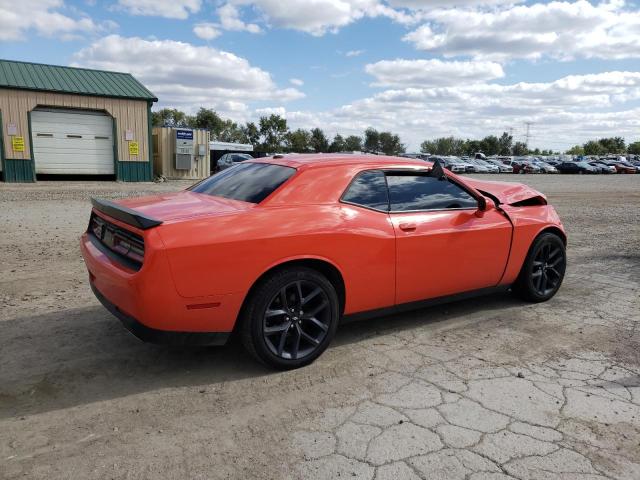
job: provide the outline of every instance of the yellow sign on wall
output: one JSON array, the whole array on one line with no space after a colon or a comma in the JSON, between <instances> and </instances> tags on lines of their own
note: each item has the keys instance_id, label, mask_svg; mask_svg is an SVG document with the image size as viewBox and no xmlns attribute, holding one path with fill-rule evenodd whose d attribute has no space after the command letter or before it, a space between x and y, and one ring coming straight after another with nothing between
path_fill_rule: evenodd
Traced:
<instances>
[{"instance_id":1,"label":"yellow sign on wall","mask_svg":"<svg viewBox=\"0 0 640 480\"><path fill-rule=\"evenodd\" d=\"M12 139L12 150L15 152L24 152L25 150L25 146L24 137L20 136L13 136Z\"/></svg>"},{"instance_id":2,"label":"yellow sign on wall","mask_svg":"<svg viewBox=\"0 0 640 480\"><path fill-rule=\"evenodd\" d=\"M128 145L129 145L129 155L132 156L138 156L139 154L139 144L138 142L130 141Z\"/></svg>"}]
</instances>

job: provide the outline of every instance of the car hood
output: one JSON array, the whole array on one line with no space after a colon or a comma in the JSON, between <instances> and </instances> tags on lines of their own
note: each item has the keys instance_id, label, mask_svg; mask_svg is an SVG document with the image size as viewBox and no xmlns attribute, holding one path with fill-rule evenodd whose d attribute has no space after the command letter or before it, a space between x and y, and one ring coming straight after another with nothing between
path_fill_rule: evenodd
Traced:
<instances>
[{"instance_id":1,"label":"car hood","mask_svg":"<svg viewBox=\"0 0 640 480\"><path fill-rule=\"evenodd\" d=\"M546 203L546 198L543 194L532 188L526 185L519 183L492 181L488 181L473 179L465 179L466 183L482 193L486 193L498 199L501 204L516 204L531 199L538 198L542 200Z\"/></svg>"},{"instance_id":2,"label":"car hood","mask_svg":"<svg viewBox=\"0 0 640 480\"><path fill-rule=\"evenodd\" d=\"M255 204L187 191L173 193L124 199L113 203L126 207L149 217L165 222L174 221L208 215L219 215L237 213L253 208Z\"/></svg>"}]
</instances>

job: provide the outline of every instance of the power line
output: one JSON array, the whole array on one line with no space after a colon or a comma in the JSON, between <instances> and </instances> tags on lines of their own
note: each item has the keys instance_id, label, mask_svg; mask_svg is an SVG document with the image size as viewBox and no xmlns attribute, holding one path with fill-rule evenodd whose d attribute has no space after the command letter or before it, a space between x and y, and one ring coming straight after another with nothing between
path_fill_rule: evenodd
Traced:
<instances>
[{"instance_id":1,"label":"power line","mask_svg":"<svg viewBox=\"0 0 640 480\"><path fill-rule=\"evenodd\" d=\"M525 122L524 122L526 126L525 143L525 144L527 147L528 148L530 136L530 128L532 124L533 126L533 122L529 121Z\"/></svg>"}]
</instances>

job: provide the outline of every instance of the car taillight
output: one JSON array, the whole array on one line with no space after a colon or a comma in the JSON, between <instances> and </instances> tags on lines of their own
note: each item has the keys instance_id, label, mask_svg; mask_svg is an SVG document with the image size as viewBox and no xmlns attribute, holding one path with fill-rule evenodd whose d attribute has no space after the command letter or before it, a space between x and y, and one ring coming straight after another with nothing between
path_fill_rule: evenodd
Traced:
<instances>
[{"instance_id":1,"label":"car taillight","mask_svg":"<svg viewBox=\"0 0 640 480\"><path fill-rule=\"evenodd\" d=\"M117 233L115 233L113 239L113 250L137 262L142 263L144 256L144 246L139 244L124 237Z\"/></svg>"},{"instance_id":2,"label":"car taillight","mask_svg":"<svg viewBox=\"0 0 640 480\"><path fill-rule=\"evenodd\" d=\"M105 247L123 257L135 263L132 264L139 268L143 262L145 249L143 237L136 234L111 223L103 219L94 213L91 218L88 231L93 234Z\"/></svg>"}]
</instances>

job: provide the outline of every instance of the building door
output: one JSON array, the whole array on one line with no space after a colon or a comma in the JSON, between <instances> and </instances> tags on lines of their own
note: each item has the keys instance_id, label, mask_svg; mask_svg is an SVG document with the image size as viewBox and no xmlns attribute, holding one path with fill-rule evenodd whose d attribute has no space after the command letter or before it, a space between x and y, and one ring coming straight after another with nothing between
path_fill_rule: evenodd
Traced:
<instances>
[{"instance_id":1,"label":"building door","mask_svg":"<svg viewBox=\"0 0 640 480\"><path fill-rule=\"evenodd\" d=\"M101 112L66 110L34 110L31 114L31 118L33 153L35 162L35 170L37 174L64 174L111 175L115 174L114 161L114 153L113 122L111 117Z\"/></svg>"}]
</instances>

